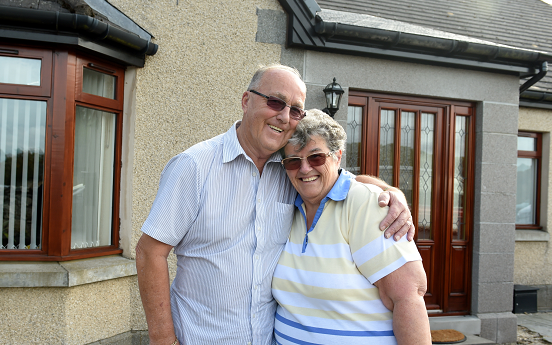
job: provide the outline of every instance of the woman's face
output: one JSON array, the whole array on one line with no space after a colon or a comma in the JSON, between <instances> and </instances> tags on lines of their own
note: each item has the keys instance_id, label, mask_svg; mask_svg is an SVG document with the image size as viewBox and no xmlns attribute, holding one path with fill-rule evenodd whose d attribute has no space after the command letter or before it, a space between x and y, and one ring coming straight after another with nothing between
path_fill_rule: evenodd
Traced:
<instances>
[{"instance_id":1,"label":"woman's face","mask_svg":"<svg viewBox=\"0 0 552 345\"><path fill-rule=\"evenodd\" d=\"M323 198L327 195L337 180L338 176L338 171L342 153L341 149L333 154L338 158L336 159L332 156L327 156L324 164L317 166L311 166L307 159L302 159L300 167L294 170L286 170L287 174L293 185L306 203L318 206ZM300 151L295 150L298 148L289 144L285 146L285 158L294 157L305 158L310 155L318 153L328 154L329 150L324 139L318 136L313 136L311 141Z\"/></svg>"}]
</instances>

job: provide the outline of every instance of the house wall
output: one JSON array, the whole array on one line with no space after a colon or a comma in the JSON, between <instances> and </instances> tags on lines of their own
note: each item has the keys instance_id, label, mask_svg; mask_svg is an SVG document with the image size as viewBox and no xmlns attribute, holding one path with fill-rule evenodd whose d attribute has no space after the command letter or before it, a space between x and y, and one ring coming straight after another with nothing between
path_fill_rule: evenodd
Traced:
<instances>
[{"instance_id":1,"label":"house wall","mask_svg":"<svg viewBox=\"0 0 552 345\"><path fill-rule=\"evenodd\" d=\"M540 225L544 227L542 231L532 230L516 230L514 284L528 285L538 287L537 296L538 311L552 311L552 245L550 241L550 233L552 217L552 195L548 192L552 182L552 168L550 164L550 154L552 148L550 137L552 130L552 110L521 107L519 113L519 122L518 127L520 131L530 131L543 133L543 150L542 154L543 164L541 174L541 213Z\"/></svg>"}]
</instances>

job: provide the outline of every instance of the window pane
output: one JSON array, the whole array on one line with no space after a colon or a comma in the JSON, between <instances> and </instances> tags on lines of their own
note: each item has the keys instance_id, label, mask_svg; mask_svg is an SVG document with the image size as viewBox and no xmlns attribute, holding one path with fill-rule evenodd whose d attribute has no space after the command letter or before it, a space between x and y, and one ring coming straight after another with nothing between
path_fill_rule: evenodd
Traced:
<instances>
[{"instance_id":1,"label":"window pane","mask_svg":"<svg viewBox=\"0 0 552 345\"><path fill-rule=\"evenodd\" d=\"M453 236L453 240L465 240L465 194L467 179L467 164L466 148L468 140L466 128L468 120L466 117L458 116L456 117L455 140L454 182L453 201L453 222L452 226Z\"/></svg>"},{"instance_id":2,"label":"window pane","mask_svg":"<svg viewBox=\"0 0 552 345\"><path fill-rule=\"evenodd\" d=\"M407 202L410 207L412 206L413 188L413 179L414 161L415 155L414 151L415 129L415 112L401 112L401 124L400 139L401 143L400 150L400 161L399 184L399 189L401 189L405 195Z\"/></svg>"},{"instance_id":3,"label":"window pane","mask_svg":"<svg viewBox=\"0 0 552 345\"><path fill-rule=\"evenodd\" d=\"M435 133L434 129L435 115L428 113L421 113L420 136L420 170L419 187L418 230L418 239L433 239L433 232L431 220L433 175L434 145L434 137Z\"/></svg>"},{"instance_id":4,"label":"window pane","mask_svg":"<svg viewBox=\"0 0 552 345\"><path fill-rule=\"evenodd\" d=\"M7 99L0 98L0 181L2 182L0 190L0 199L3 203L0 218L2 222L2 235L0 245L0 249L41 249L41 244L44 158L46 115L46 102L38 101Z\"/></svg>"},{"instance_id":5,"label":"window pane","mask_svg":"<svg viewBox=\"0 0 552 345\"><path fill-rule=\"evenodd\" d=\"M346 169L355 174L360 174L360 161L361 147L362 125L362 107L352 106L348 106L347 129L347 135L346 164Z\"/></svg>"},{"instance_id":6,"label":"window pane","mask_svg":"<svg viewBox=\"0 0 552 345\"><path fill-rule=\"evenodd\" d=\"M101 111L77 106L75 124L75 139L74 162L72 226L71 247L73 249L111 245L112 224L113 188L115 149L115 132L116 114Z\"/></svg>"},{"instance_id":7,"label":"window pane","mask_svg":"<svg viewBox=\"0 0 552 345\"><path fill-rule=\"evenodd\" d=\"M536 224L535 216L537 171L537 160L529 158L517 158L517 183L516 206L516 224Z\"/></svg>"},{"instance_id":8,"label":"window pane","mask_svg":"<svg viewBox=\"0 0 552 345\"><path fill-rule=\"evenodd\" d=\"M536 151L536 142L537 142L536 138L526 137L522 137L518 136L518 150L525 151Z\"/></svg>"},{"instance_id":9,"label":"window pane","mask_svg":"<svg viewBox=\"0 0 552 345\"><path fill-rule=\"evenodd\" d=\"M83 92L95 95L112 99L115 99L115 93L116 77L114 76L95 71L84 67L83 72Z\"/></svg>"},{"instance_id":10,"label":"window pane","mask_svg":"<svg viewBox=\"0 0 552 345\"><path fill-rule=\"evenodd\" d=\"M393 186L394 147L395 147L394 139L395 123L395 110L387 110L381 109L381 116L380 139L379 175L379 177L388 184Z\"/></svg>"},{"instance_id":11,"label":"window pane","mask_svg":"<svg viewBox=\"0 0 552 345\"><path fill-rule=\"evenodd\" d=\"M0 83L4 83L25 85L40 86L41 66L41 59L35 59L0 56Z\"/></svg>"}]
</instances>

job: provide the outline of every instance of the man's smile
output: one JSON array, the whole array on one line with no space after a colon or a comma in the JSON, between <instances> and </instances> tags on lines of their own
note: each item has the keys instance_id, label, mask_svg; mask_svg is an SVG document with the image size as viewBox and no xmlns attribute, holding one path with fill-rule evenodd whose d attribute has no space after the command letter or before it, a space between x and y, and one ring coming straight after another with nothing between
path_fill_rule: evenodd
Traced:
<instances>
[{"instance_id":1,"label":"man's smile","mask_svg":"<svg viewBox=\"0 0 552 345\"><path fill-rule=\"evenodd\" d=\"M283 132L283 129L280 128L269 124L268 126L275 131L279 133Z\"/></svg>"}]
</instances>

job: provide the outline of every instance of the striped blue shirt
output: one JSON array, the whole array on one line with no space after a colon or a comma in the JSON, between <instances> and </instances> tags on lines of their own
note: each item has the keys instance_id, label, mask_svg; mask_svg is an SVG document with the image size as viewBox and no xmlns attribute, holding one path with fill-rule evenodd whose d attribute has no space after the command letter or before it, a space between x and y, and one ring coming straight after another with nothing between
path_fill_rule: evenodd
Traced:
<instances>
[{"instance_id":1,"label":"striped blue shirt","mask_svg":"<svg viewBox=\"0 0 552 345\"><path fill-rule=\"evenodd\" d=\"M176 334L181 344L271 344L276 306L271 293L271 281L279 256L288 237L291 225L296 194L280 163L280 153L275 153L264 166L262 177L251 159L246 154L238 142L235 123L226 133L200 143L171 159L163 171L158 192L150 213L142 228L143 232L164 243L174 246L178 260L176 277L171 287L171 306Z\"/></svg>"}]
</instances>

